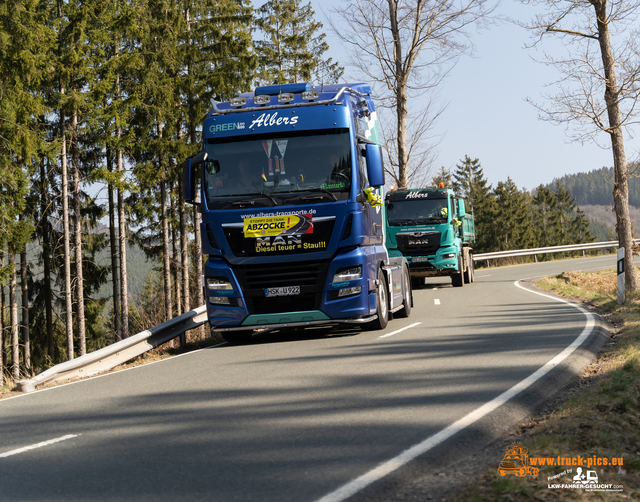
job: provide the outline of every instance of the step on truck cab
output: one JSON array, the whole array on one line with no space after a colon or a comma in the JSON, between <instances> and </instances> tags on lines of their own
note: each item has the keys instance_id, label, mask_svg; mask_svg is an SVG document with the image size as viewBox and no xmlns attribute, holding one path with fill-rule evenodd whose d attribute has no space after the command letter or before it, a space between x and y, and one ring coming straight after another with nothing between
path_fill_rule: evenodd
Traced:
<instances>
[{"instance_id":1,"label":"step on truck cab","mask_svg":"<svg viewBox=\"0 0 640 502\"><path fill-rule=\"evenodd\" d=\"M184 200L194 204L199 190L203 252L207 257L203 280L209 324L229 342L246 342L255 330L343 323L350 323L378 329L386 327L390 315L408 316L412 307L408 262L401 256L390 258L384 243L383 195L384 179L378 124L369 86L363 83L316 86L306 83L259 87L223 103L214 102L203 124L203 150L183 163Z\"/></svg>"},{"instance_id":2,"label":"step on truck cab","mask_svg":"<svg viewBox=\"0 0 640 502\"><path fill-rule=\"evenodd\" d=\"M413 287L417 288L423 286L425 277L436 276L450 276L454 288L474 281L473 245L475 241L475 231L473 215L465 211L464 200L457 198L452 190L440 186L389 191L385 198L385 216L387 232L386 244L392 257L404 257L408 260Z\"/></svg>"}]
</instances>

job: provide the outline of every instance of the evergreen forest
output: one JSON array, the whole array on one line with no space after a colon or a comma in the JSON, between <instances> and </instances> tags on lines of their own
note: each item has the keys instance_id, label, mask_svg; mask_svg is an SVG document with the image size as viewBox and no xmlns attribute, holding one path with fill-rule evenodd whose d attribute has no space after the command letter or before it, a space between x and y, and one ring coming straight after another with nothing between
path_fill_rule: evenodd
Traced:
<instances>
[{"instance_id":1,"label":"evergreen forest","mask_svg":"<svg viewBox=\"0 0 640 502\"><path fill-rule=\"evenodd\" d=\"M473 212L476 231L475 253L482 253L521 249L556 246L580 243L594 242L595 238L588 218L580 208L572 192L559 181L552 187L541 185L531 192L519 189L510 178L492 187L485 176L479 159L475 159L465 156L457 165L455 171L448 171L443 168L433 177L433 184L443 183L447 187L453 188L459 196L464 199L467 210ZM549 259L549 255L541 255L541 259Z\"/></svg>"},{"instance_id":2,"label":"evergreen forest","mask_svg":"<svg viewBox=\"0 0 640 502\"><path fill-rule=\"evenodd\" d=\"M614 184L614 175L613 168L602 167L603 168L591 171L587 173L580 173L563 176L554 180L549 186L553 187L559 184L562 185L573 194L578 204L583 205L599 205L610 206L614 203L612 195ZM640 208L640 178L635 174L639 166L630 168L630 175L628 179L629 199L629 205Z\"/></svg>"}]
</instances>

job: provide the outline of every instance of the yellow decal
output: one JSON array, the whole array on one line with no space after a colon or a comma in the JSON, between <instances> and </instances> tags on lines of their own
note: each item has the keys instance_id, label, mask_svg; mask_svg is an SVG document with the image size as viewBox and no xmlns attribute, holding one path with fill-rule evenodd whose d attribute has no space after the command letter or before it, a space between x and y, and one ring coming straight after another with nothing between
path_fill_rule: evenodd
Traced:
<instances>
[{"instance_id":1,"label":"yellow decal","mask_svg":"<svg viewBox=\"0 0 640 502\"><path fill-rule=\"evenodd\" d=\"M313 225L311 215L297 215L277 216L257 218L250 218L244 219L244 238L253 238L269 236L288 235L297 235L313 233Z\"/></svg>"}]
</instances>

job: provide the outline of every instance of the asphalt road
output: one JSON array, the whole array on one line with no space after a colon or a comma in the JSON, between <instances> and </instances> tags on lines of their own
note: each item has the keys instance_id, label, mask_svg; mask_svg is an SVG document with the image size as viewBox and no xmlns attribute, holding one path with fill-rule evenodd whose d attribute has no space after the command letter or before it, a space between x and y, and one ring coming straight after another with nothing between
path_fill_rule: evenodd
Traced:
<instances>
[{"instance_id":1,"label":"asphalt road","mask_svg":"<svg viewBox=\"0 0 640 502\"><path fill-rule=\"evenodd\" d=\"M361 332L357 329L332 330L321 329L257 335L249 346L218 346L136 368L6 400L0 401L0 501L145 500L268 501L337 501L368 486L368 482L385 476L352 482L412 447L423 443L457 422L461 425L437 446L418 455L421 462L438 462L443 448L475 425L460 422L537 371L564 350L586 330L587 316L575 307L518 288L513 281L575 269L615 268L614 256L476 271L476 283L453 289L447 280L430 279L426 288L414 292L414 307L410 319L393 320L385 331ZM503 405L489 412L492 422L501 426L500 413L509 406ZM335 492L346 485L347 492Z\"/></svg>"}]
</instances>

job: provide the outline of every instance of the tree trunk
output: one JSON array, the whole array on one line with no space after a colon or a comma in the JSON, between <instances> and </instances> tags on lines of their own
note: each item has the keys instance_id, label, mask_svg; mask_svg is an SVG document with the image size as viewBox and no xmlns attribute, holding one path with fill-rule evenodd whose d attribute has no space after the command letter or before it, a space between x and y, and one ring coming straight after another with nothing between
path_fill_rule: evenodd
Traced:
<instances>
[{"instance_id":1,"label":"tree trunk","mask_svg":"<svg viewBox=\"0 0 640 502\"><path fill-rule=\"evenodd\" d=\"M171 226L172 250L173 263L174 267L174 281L176 293L176 310L178 316L182 314L182 290L180 278L180 274L181 270L179 265L181 261L178 253L177 242L178 242L175 224L174 222ZM171 211L172 221L176 222L175 203L173 196L171 199Z\"/></svg>"},{"instance_id":2,"label":"tree trunk","mask_svg":"<svg viewBox=\"0 0 640 502\"><path fill-rule=\"evenodd\" d=\"M614 168L615 176L613 193L616 216L619 245L625 249L624 269L625 273L625 283L627 291L637 291L639 286L637 273L633 258L633 240L628 200L628 173L622 128L620 116L614 57L609 35L606 0L591 0L596 12L599 42L602 56L606 87L605 94L614 162Z\"/></svg>"},{"instance_id":3,"label":"tree trunk","mask_svg":"<svg viewBox=\"0 0 640 502\"><path fill-rule=\"evenodd\" d=\"M173 317L171 283L171 268L169 242L170 237L169 232L169 227L167 206L166 179L166 168L161 160L158 167L162 172L162 177L160 183L161 210L163 254L163 282L165 306L165 319L168 320ZM159 122L158 127L158 136L162 138L162 126Z\"/></svg>"},{"instance_id":4,"label":"tree trunk","mask_svg":"<svg viewBox=\"0 0 640 502\"><path fill-rule=\"evenodd\" d=\"M51 362L55 357L54 350L53 327L53 315L51 283L51 259L50 226L48 220L49 212L48 205L47 178L45 170L45 162L43 157L40 164L41 190L41 213L43 244L42 245L43 265L44 269L43 273L45 306L46 329L47 339L47 354Z\"/></svg>"},{"instance_id":5,"label":"tree trunk","mask_svg":"<svg viewBox=\"0 0 640 502\"><path fill-rule=\"evenodd\" d=\"M69 225L68 190L67 165L66 136L64 116L61 111L60 125L60 129L62 140L61 152L62 188L63 216L63 240L64 254L65 314L66 326L67 348L67 356L68 360L72 360L74 356L73 321L73 314L71 290L70 238ZM64 95L64 89L60 92Z\"/></svg>"},{"instance_id":6,"label":"tree trunk","mask_svg":"<svg viewBox=\"0 0 640 502\"><path fill-rule=\"evenodd\" d=\"M391 30L394 41L395 87L397 126L398 135L397 140L399 189L408 188L407 143L407 88L406 75L403 66L403 56L400 33L397 16L399 7L396 0L388 0L389 8Z\"/></svg>"},{"instance_id":7,"label":"tree trunk","mask_svg":"<svg viewBox=\"0 0 640 502\"><path fill-rule=\"evenodd\" d=\"M122 324L121 322L122 337L125 338L129 337L128 316L128 293L127 282L126 247L127 243L126 234L126 227L124 201L124 196L122 188L118 189L118 207L119 229L120 274L120 286L121 314ZM117 154L117 169L119 173L123 174L124 170L123 164L122 151L118 149ZM118 128L117 136L120 138L120 129Z\"/></svg>"},{"instance_id":8,"label":"tree trunk","mask_svg":"<svg viewBox=\"0 0 640 502\"><path fill-rule=\"evenodd\" d=\"M4 351L4 312L5 292L4 283L0 281L0 387L4 386L4 370L5 366ZM0 268L4 268L4 254L0 249Z\"/></svg>"},{"instance_id":9,"label":"tree trunk","mask_svg":"<svg viewBox=\"0 0 640 502\"><path fill-rule=\"evenodd\" d=\"M195 239L194 260L195 262L197 286L196 291L197 291L196 302L198 307L204 305L204 291L201 283L203 275L202 250L202 240L200 228L201 220L199 209L199 206L195 205L193 209L194 219L194 231ZM206 333L204 324L197 329L201 340L204 340ZM200 199L200 194L198 190L196 197L196 202L198 203Z\"/></svg>"},{"instance_id":10,"label":"tree trunk","mask_svg":"<svg viewBox=\"0 0 640 502\"><path fill-rule=\"evenodd\" d=\"M201 218L198 204L200 201L200 192L196 191L196 204L193 208L194 229L195 243L194 256L196 279L198 282L196 297L197 306L204 305L204 295L203 288L200 283L203 274L202 257L202 242L200 228ZM190 143L193 145L197 144L196 113L194 103L195 99L192 85L189 89L189 123ZM197 332L200 339L203 340L207 334L203 325L198 328ZM187 29L190 31L189 11L187 9ZM191 74L191 63L189 60L188 67L188 73ZM192 41L189 37L189 45L192 46Z\"/></svg>"},{"instance_id":11,"label":"tree trunk","mask_svg":"<svg viewBox=\"0 0 640 502\"><path fill-rule=\"evenodd\" d=\"M83 259L82 248L82 222L80 192L80 173L78 143L78 115L77 108L73 110L71 130L72 130L72 139L71 150L72 154L73 180L74 222L74 244L76 271L76 302L78 331L79 353L80 357L86 353L86 333L85 324L84 301Z\"/></svg>"},{"instance_id":12,"label":"tree trunk","mask_svg":"<svg viewBox=\"0 0 640 502\"><path fill-rule=\"evenodd\" d=\"M12 357L12 375L15 382L19 380L20 374L19 339L18 312L17 296L16 294L17 282L17 277L15 263L15 254L11 251L8 252L8 264L12 269L9 288L10 318Z\"/></svg>"},{"instance_id":13,"label":"tree trunk","mask_svg":"<svg viewBox=\"0 0 640 502\"><path fill-rule=\"evenodd\" d=\"M173 317L172 299L171 268L169 243L170 237L166 195L166 173L164 173L161 182L161 200L162 222L163 259L163 279L165 306L165 317L167 321Z\"/></svg>"},{"instance_id":14,"label":"tree trunk","mask_svg":"<svg viewBox=\"0 0 640 502\"><path fill-rule=\"evenodd\" d=\"M112 281L112 291L114 318L114 325L116 341L122 340L120 301L118 276L119 274L119 257L118 244L116 236L114 193L113 183L109 182L108 187L109 223L109 233L111 256L111 261L112 271L111 275ZM111 156L113 151L108 147L106 152L107 158L107 167L109 172L113 172L113 162Z\"/></svg>"},{"instance_id":15,"label":"tree trunk","mask_svg":"<svg viewBox=\"0 0 640 502\"><path fill-rule=\"evenodd\" d=\"M179 202L180 223L179 227L181 246L181 263L183 287L183 294L184 312L188 312L190 309L190 270L189 261L188 242L186 216L186 211L182 187L182 183L179 181L180 204Z\"/></svg>"},{"instance_id":16,"label":"tree trunk","mask_svg":"<svg viewBox=\"0 0 640 502\"><path fill-rule=\"evenodd\" d=\"M28 276L26 245L20 255L21 267L21 291L22 313L21 319L22 329L22 337L24 349L24 366L26 370L31 370L30 337L29 304L27 274Z\"/></svg>"}]
</instances>

